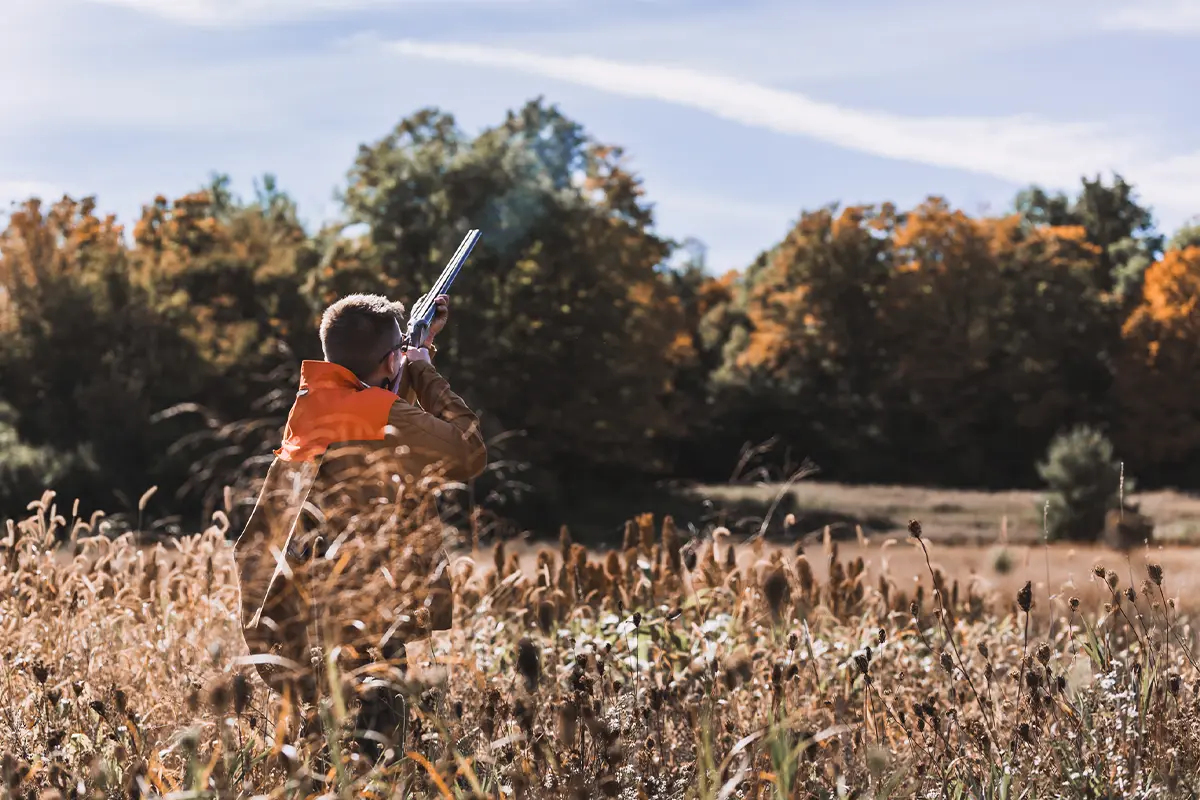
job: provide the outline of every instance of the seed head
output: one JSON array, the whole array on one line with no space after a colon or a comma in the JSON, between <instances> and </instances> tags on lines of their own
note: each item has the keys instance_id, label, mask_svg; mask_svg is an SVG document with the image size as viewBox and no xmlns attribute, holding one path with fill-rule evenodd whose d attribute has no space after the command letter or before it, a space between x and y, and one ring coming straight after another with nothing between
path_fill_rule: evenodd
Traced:
<instances>
[{"instance_id":1,"label":"seed head","mask_svg":"<svg viewBox=\"0 0 1200 800\"><path fill-rule=\"evenodd\" d=\"M1147 568L1150 580L1157 586L1161 586L1163 578L1163 567L1159 564L1153 563L1147 565Z\"/></svg>"},{"instance_id":2,"label":"seed head","mask_svg":"<svg viewBox=\"0 0 1200 800\"><path fill-rule=\"evenodd\" d=\"M553 627L555 615L555 606L550 600L543 600L539 602L537 615L538 625L543 634L549 635Z\"/></svg>"},{"instance_id":3,"label":"seed head","mask_svg":"<svg viewBox=\"0 0 1200 800\"><path fill-rule=\"evenodd\" d=\"M941 666L947 673L952 673L954 665L951 657L948 652L942 651L940 658Z\"/></svg>"},{"instance_id":4,"label":"seed head","mask_svg":"<svg viewBox=\"0 0 1200 800\"><path fill-rule=\"evenodd\" d=\"M524 637L518 642L517 669L524 679L526 687L529 692L535 691L540 678L540 654L536 645L528 637Z\"/></svg>"},{"instance_id":5,"label":"seed head","mask_svg":"<svg viewBox=\"0 0 1200 800\"><path fill-rule=\"evenodd\" d=\"M869 668L869 661L865 654L856 654L854 659L859 671L862 675L867 676Z\"/></svg>"},{"instance_id":6,"label":"seed head","mask_svg":"<svg viewBox=\"0 0 1200 800\"><path fill-rule=\"evenodd\" d=\"M1045 667L1049 662L1052 654L1051 646L1045 642L1041 642L1036 651L1037 660Z\"/></svg>"},{"instance_id":7,"label":"seed head","mask_svg":"<svg viewBox=\"0 0 1200 800\"><path fill-rule=\"evenodd\" d=\"M989 654L989 649L986 643L981 641L977 645L978 652L986 659L990 657Z\"/></svg>"},{"instance_id":8,"label":"seed head","mask_svg":"<svg viewBox=\"0 0 1200 800\"><path fill-rule=\"evenodd\" d=\"M913 538L920 540L922 535L922 527L919 520L913 519L908 522L908 531Z\"/></svg>"},{"instance_id":9,"label":"seed head","mask_svg":"<svg viewBox=\"0 0 1200 800\"><path fill-rule=\"evenodd\" d=\"M694 571L697 565L698 559L696 548L688 545L683 552L683 562L686 569L690 572Z\"/></svg>"},{"instance_id":10,"label":"seed head","mask_svg":"<svg viewBox=\"0 0 1200 800\"><path fill-rule=\"evenodd\" d=\"M1097 577L1102 580L1106 580L1106 570L1101 564L1096 564L1093 568L1093 574Z\"/></svg>"},{"instance_id":11,"label":"seed head","mask_svg":"<svg viewBox=\"0 0 1200 800\"><path fill-rule=\"evenodd\" d=\"M1017 598L1018 604L1022 611L1029 613L1032 603L1032 586L1031 581L1027 581L1018 593Z\"/></svg>"},{"instance_id":12,"label":"seed head","mask_svg":"<svg viewBox=\"0 0 1200 800\"><path fill-rule=\"evenodd\" d=\"M1136 603L1136 591L1132 587L1128 587L1125 591L1125 595L1128 600L1132 603Z\"/></svg>"},{"instance_id":13,"label":"seed head","mask_svg":"<svg viewBox=\"0 0 1200 800\"><path fill-rule=\"evenodd\" d=\"M210 695L210 702L214 710L221 714L229 705L230 695L229 688L224 681L219 681L212 689Z\"/></svg>"},{"instance_id":14,"label":"seed head","mask_svg":"<svg viewBox=\"0 0 1200 800\"><path fill-rule=\"evenodd\" d=\"M249 704L253 694L252 685L243 673L237 673L233 679L233 693L235 714L240 715L244 713Z\"/></svg>"},{"instance_id":15,"label":"seed head","mask_svg":"<svg viewBox=\"0 0 1200 800\"><path fill-rule=\"evenodd\" d=\"M1080 601L1078 597L1071 597L1069 601L1070 607L1073 611L1077 611L1080 605Z\"/></svg>"},{"instance_id":16,"label":"seed head","mask_svg":"<svg viewBox=\"0 0 1200 800\"><path fill-rule=\"evenodd\" d=\"M1105 576L1106 581L1111 590L1115 590L1119 582L1119 577L1115 571L1108 571Z\"/></svg>"},{"instance_id":17,"label":"seed head","mask_svg":"<svg viewBox=\"0 0 1200 800\"><path fill-rule=\"evenodd\" d=\"M763 584L763 591L773 619L777 620L781 617L784 605L789 598L790 590L786 574L782 567L776 567L770 571Z\"/></svg>"}]
</instances>

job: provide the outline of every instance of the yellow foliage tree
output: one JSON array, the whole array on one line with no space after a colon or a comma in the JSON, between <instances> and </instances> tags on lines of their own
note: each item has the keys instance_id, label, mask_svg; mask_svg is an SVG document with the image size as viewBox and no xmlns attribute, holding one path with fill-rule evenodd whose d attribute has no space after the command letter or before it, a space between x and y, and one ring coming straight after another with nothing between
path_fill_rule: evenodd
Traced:
<instances>
[{"instance_id":1,"label":"yellow foliage tree","mask_svg":"<svg viewBox=\"0 0 1200 800\"><path fill-rule=\"evenodd\" d=\"M1125 347L1118 372L1117 393L1121 409L1118 440L1119 447L1145 469L1155 466L1164 474L1200 454L1200 339L1200 245L1190 245L1168 249L1146 272L1141 301L1128 318L1123 329Z\"/></svg>"}]
</instances>

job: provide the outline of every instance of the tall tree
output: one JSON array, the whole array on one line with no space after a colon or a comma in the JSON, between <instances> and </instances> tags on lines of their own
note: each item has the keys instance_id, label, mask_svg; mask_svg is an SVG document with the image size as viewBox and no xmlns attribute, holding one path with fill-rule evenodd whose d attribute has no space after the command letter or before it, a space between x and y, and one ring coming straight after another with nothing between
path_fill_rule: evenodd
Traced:
<instances>
[{"instance_id":1,"label":"tall tree","mask_svg":"<svg viewBox=\"0 0 1200 800\"><path fill-rule=\"evenodd\" d=\"M1129 456L1141 470L1151 472L1158 481L1195 480L1200 474L1195 464L1200 452L1200 327L1200 243L1171 247L1147 271L1141 301L1124 325L1126 349L1121 360L1117 390L1122 409L1117 426L1120 452ZM1187 237L1181 237L1179 244L1187 243Z\"/></svg>"},{"instance_id":2,"label":"tall tree","mask_svg":"<svg viewBox=\"0 0 1200 800\"><path fill-rule=\"evenodd\" d=\"M1106 185L1100 176L1082 179L1079 194L1072 200L1062 193L1049 195L1039 187L1032 187L1019 193L1015 203L1017 212L1028 225L1035 227L1082 227L1088 242L1097 248L1095 262L1096 284L1104 290L1116 291L1119 295L1136 299L1143 273L1162 248L1163 238L1157 231L1151 210L1139 203L1134 187L1121 176L1114 174L1110 185Z\"/></svg>"},{"instance_id":3,"label":"tall tree","mask_svg":"<svg viewBox=\"0 0 1200 800\"><path fill-rule=\"evenodd\" d=\"M112 217L97 217L93 197L77 201L66 198L47 209L34 200L12 215L0 241L0 380L10 412L9 425L21 442L44 453L62 453L66 466L54 472L55 488L108 511L133 510L141 493L155 483L179 485L184 467L169 456L169 445L182 431L171 424L151 430L147 420L163 406L197 396L210 372L170 317L160 312L130 263L120 227ZM31 498L8 497L7 502L22 505Z\"/></svg>"},{"instance_id":4,"label":"tall tree","mask_svg":"<svg viewBox=\"0 0 1200 800\"><path fill-rule=\"evenodd\" d=\"M739 283L733 316L722 310L728 329L724 363L714 378L725 425L739 441L726 440L718 450L731 461L731 447L760 442L774 436L782 437L781 455L794 464L809 456L838 475L853 468L854 453L872 448L880 436L879 378L888 368L878 315L890 276L890 236L896 222L894 207L827 208L804 214L781 243L758 258Z\"/></svg>"},{"instance_id":5,"label":"tall tree","mask_svg":"<svg viewBox=\"0 0 1200 800\"><path fill-rule=\"evenodd\" d=\"M675 361L691 357L689 343L677 341L683 309L661 273L670 245L652 232L653 217L637 178L624 167L621 151L590 139L581 126L538 99L472 139L459 130L450 115L428 108L402 121L389 136L360 150L343 195L348 222L369 225L365 241L331 241L317 290L326 300L351 290L382 290L411 302L431 284L469 226L487 231L454 289L455 320L439 340L440 366L481 411L487 431L524 431L519 454L562 475L567 468L604 467L655 471L665 466L658 441L678 435L683 423L669 411Z\"/></svg>"}]
</instances>

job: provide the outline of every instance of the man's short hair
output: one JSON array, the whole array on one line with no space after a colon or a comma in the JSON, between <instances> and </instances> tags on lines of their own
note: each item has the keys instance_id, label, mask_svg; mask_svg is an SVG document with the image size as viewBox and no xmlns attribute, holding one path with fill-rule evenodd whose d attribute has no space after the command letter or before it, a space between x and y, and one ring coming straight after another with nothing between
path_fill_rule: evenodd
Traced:
<instances>
[{"instance_id":1,"label":"man's short hair","mask_svg":"<svg viewBox=\"0 0 1200 800\"><path fill-rule=\"evenodd\" d=\"M378 366L383 358L399 344L398 330L404 325L405 310L403 305L379 295L353 294L340 299L328 307L323 314L320 329L320 338L325 360L349 368L361 380L365 380Z\"/></svg>"}]
</instances>

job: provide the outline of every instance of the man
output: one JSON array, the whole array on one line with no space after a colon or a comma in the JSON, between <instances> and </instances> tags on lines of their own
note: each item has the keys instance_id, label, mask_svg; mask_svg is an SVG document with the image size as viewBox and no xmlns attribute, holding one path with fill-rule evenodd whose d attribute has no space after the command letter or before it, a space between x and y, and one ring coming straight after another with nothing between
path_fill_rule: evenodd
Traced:
<instances>
[{"instance_id":1,"label":"man","mask_svg":"<svg viewBox=\"0 0 1200 800\"><path fill-rule=\"evenodd\" d=\"M337 609L337 599L316 596L329 590L327 582L315 587L308 575L337 537L342 540L382 505L395 502L401 479L435 470L449 480L466 481L482 473L487 459L477 417L432 366L433 340L448 320L448 298L436 298L437 311L425 346L404 348L402 335L403 307L380 296L359 294L343 298L325 310L319 331L325 360L302 362L300 384L283 437L247 525L235 546L245 640L261 677L274 689L308 705L323 691L318 672L324 651L348 642L313 641L322 638L315 609L325 606ZM425 603L426 630L445 630L452 622L449 571L441 550L432 559ZM394 643L403 654L403 636L396 636Z\"/></svg>"}]
</instances>

